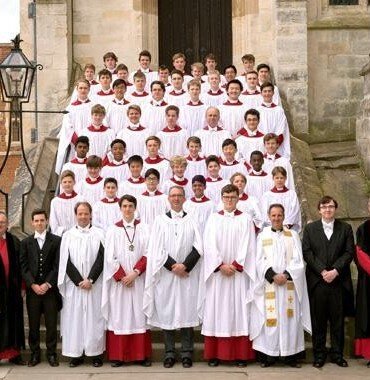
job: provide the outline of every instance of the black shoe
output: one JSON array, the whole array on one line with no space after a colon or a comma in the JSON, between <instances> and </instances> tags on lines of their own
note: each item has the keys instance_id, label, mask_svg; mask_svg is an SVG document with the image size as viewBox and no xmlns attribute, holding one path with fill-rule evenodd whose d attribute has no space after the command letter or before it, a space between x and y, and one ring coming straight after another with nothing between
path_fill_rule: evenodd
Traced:
<instances>
[{"instance_id":1,"label":"black shoe","mask_svg":"<svg viewBox=\"0 0 370 380\"><path fill-rule=\"evenodd\" d=\"M171 368L173 367L175 363L175 359L171 357L167 357L169 358L165 358L163 362L163 366L166 368Z\"/></svg>"},{"instance_id":2,"label":"black shoe","mask_svg":"<svg viewBox=\"0 0 370 380\"><path fill-rule=\"evenodd\" d=\"M39 355L33 354L31 354L31 358L28 362L28 367L33 367L40 363L40 359Z\"/></svg>"},{"instance_id":3,"label":"black shoe","mask_svg":"<svg viewBox=\"0 0 370 380\"><path fill-rule=\"evenodd\" d=\"M208 366L212 367L216 367L220 364L220 360L218 359L210 359L208 362Z\"/></svg>"},{"instance_id":4,"label":"black shoe","mask_svg":"<svg viewBox=\"0 0 370 380\"><path fill-rule=\"evenodd\" d=\"M290 361L286 361L285 364L285 365L289 366L293 368L301 368L301 364L300 363L299 364L297 360L288 360Z\"/></svg>"},{"instance_id":5,"label":"black shoe","mask_svg":"<svg viewBox=\"0 0 370 380\"><path fill-rule=\"evenodd\" d=\"M150 359L145 359L141 361L140 360L139 364L144 367L151 367L152 363Z\"/></svg>"},{"instance_id":6,"label":"black shoe","mask_svg":"<svg viewBox=\"0 0 370 380\"><path fill-rule=\"evenodd\" d=\"M185 357L186 358L182 358L182 365L184 368L188 368L192 367L193 363L191 358Z\"/></svg>"},{"instance_id":7,"label":"black shoe","mask_svg":"<svg viewBox=\"0 0 370 380\"><path fill-rule=\"evenodd\" d=\"M23 366L27 364L24 360L23 360L21 355L18 355L16 356L11 359L9 359L9 363L11 363L17 365Z\"/></svg>"},{"instance_id":8,"label":"black shoe","mask_svg":"<svg viewBox=\"0 0 370 380\"><path fill-rule=\"evenodd\" d=\"M341 367L348 367L348 365L347 361L343 358L338 358L330 361L335 364L336 364Z\"/></svg>"},{"instance_id":9,"label":"black shoe","mask_svg":"<svg viewBox=\"0 0 370 380\"><path fill-rule=\"evenodd\" d=\"M236 360L236 366L239 368L243 368L247 366L247 361L245 360Z\"/></svg>"},{"instance_id":10,"label":"black shoe","mask_svg":"<svg viewBox=\"0 0 370 380\"><path fill-rule=\"evenodd\" d=\"M57 358L57 355L55 354L53 355L49 355L47 358L48 362L51 367L57 367L59 366L59 362Z\"/></svg>"},{"instance_id":11,"label":"black shoe","mask_svg":"<svg viewBox=\"0 0 370 380\"><path fill-rule=\"evenodd\" d=\"M99 367L103 366L103 362L101 358L99 357L95 357L92 359L92 363L93 367Z\"/></svg>"},{"instance_id":12,"label":"black shoe","mask_svg":"<svg viewBox=\"0 0 370 380\"><path fill-rule=\"evenodd\" d=\"M313 366L313 367L318 368L322 368L324 366L325 362L325 360L321 359L316 359L315 361L314 359Z\"/></svg>"},{"instance_id":13,"label":"black shoe","mask_svg":"<svg viewBox=\"0 0 370 380\"><path fill-rule=\"evenodd\" d=\"M77 358L72 358L69 363L69 367L73 368L78 366L84 363L84 361L83 357L79 357Z\"/></svg>"},{"instance_id":14,"label":"black shoe","mask_svg":"<svg viewBox=\"0 0 370 380\"><path fill-rule=\"evenodd\" d=\"M260 365L261 367L262 368L267 368L272 366L276 363L273 361L263 361L263 363L262 361Z\"/></svg>"},{"instance_id":15,"label":"black shoe","mask_svg":"<svg viewBox=\"0 0 370 380\"><path fill-rule=\"evenodd\" d=\"M116 368L123 366L124 362L119 360L115 360L111 362L111 367Z\"/></svg>"}]
</instances>

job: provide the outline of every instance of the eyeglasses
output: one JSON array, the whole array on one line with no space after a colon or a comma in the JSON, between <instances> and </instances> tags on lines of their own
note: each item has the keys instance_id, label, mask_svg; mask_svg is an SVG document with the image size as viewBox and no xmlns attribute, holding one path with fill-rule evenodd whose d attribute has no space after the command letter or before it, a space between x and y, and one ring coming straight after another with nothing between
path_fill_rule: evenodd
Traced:
<instances>
[{"instance_id":1,"label":"eyeglasses","mask_svg":"<svg viewBox=\"0 0 370 380\"><path fill-rule=\"evenodd\" d=\"M159 180L155 177L148 177L145 179L151 182L157 181Z\"/></svg>"},{"instance_id":2,"label":"eyeglasses","mask_svg":"<svg viewBox=\"0 0 370 380\"><path fill-rule=\"evenodd\" d=\"M331 210L329 209L334 209L336 208L335 205L321 205L320 208L321 209L325 210L326 209Z\"/></svg>"}]
</instances>

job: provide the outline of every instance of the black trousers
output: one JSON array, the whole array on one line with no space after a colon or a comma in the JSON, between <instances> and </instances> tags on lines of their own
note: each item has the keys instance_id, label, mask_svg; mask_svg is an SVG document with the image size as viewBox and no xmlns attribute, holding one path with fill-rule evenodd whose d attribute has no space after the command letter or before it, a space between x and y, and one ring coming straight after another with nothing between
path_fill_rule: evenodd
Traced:
<instances>
[{"instance_id":1,"label":"black trousers","mask_svg":"<svg viewBox=\"0 0 370 380\"><path fill-rule=\"evenodd\" d=\"M46 294L40 296L34 293L32 289L28 289L26 301L29 321L29 344L32 355L40 355L40 323L41 315L44 314L46 330L46 340L47 354L48 356L56 354L57 338L57 325L58 307L57 292L52 289L48 290Z\"/></svg>"},{"instance_id":2,"label":"black trousers","mask_svg":"<svg viewBox=\"0 0 370 380\"><path fill-rule=\"evenodd\" d=\"M314 289L310 296L311 317L312 325L312 335L314 358L325 360L327 355L326 344L327 325L330 324L330 332L331 348L329 352L331 359L335 360L343 357L344 337L344 325L343 302L343 298L342 287L340 283L328 284L320 282Z\"/></svg>"},{"instance_id":3,"label":"black trousers","mask_svg":"<svg viewBox=\"0 0 370 380\"><path fill-rule=\"evenodd\" d=\"M186 358L191 358L193 353L194 345L194 331L192 327L188 328L180 328L181 338L181 359ZM165 358L175 358L175 330L163 330L165 347Z\"/></svg>"}]
</instances>

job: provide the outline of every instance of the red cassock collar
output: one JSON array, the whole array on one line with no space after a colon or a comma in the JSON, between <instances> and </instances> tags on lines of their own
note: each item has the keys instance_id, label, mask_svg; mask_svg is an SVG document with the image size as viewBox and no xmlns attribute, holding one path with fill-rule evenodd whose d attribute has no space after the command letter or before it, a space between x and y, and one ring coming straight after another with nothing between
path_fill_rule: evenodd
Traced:
<instances>
[{"instance_id":1,"label":"red cassock collar","mask_svg":"<svg viewBox=\"0 0 370 380\"><path fill-rule=\"evenodd\" d=\"M109 199L107 198L106 197L100 200L104 203L113 203L111 204L115 203L118 203L120 199L121 198L116 197L111 201L107 200Z\"/></svg>"},{"instance_id":2,"label":"red cassock collar","mask_svg":"<svg viewBox=\"0 0 370 380\"><path fill-rule=\"evenodd\" d=\"M193 196L190 200L193 202L198 203L202 203L210 201L209 197L208 199L204 194L203 197L201 199L197 199L194 197Z\"/></svg>"},{"instance_id":3,"label":"red cassock collar","mask_svg":"<svg viewBox=\"0 0 370 380\"><path fill-rule=\"evenodd\" d=\"M239 210L237 209L235 210L234 211L234 216L238 216L242 214L243 213ZM224 210L222 210L218 212L220 215L224 215L224 213L225 215Z\"/></svg>"},{"instance_id":4,"label":"red cassock collar","mask_svg":"<svg viewBox=\"0 0 370 380\"><path fill-rule=\"evenodd\" d=\"M90 125L87 129L92 132L104 132L108 130L108 127L107 127L103 125L100 126L99 129L94 128L94 126Z\"/></svg>"},{"instance_id":5,"label":"red cassock collar","mask_svg":"<svg viewBox=\"0 0 370 380\"><path fill-rule=\"evenodd\" d=\"M92 181L90 177L88 177L85 179L88 184L94 185L100 183L103 179L104 178L100 176L94 181Z\"/></svg>"},{"instance_id":6,"label":"red cassock collar","mask_svg":"<svg viewBox=\"0 0 370 380\"><path fill-rule=\"evenodd\" d=\"M159 196L164 194L158 190L157 189L154 193L154 196ZM150 196L149 191L146 191L141 194L144 196Z\"/></svg>"},{"instance_id":7,"label":"red cassock collar","mask_svg":"<svg viewBox=\"0 0 370 380\"><path fill-rule=\"evenodd\" d=\"M140 176L137 181L135 181L131 178L133 177L128 178L128 181L133 184L141 184L145 182L145 178L141 176Z\"/></svg>"},{"instance_id":8,"label":"red cassock collar","mask_svg":"<svg viewBox=\"0 0 370 380\"><path fill-rule=\"evenodd\" d=\"M179 181L177 180L173 177L169 179L177 185L182 186L186 186L188 184L189 180L187 178L183 178L185 179Z\"/></svg>"},{"instance_id":9,"label":"red cassock collar","mask_svg":"<svg viewBox=\"0 0 370 380\"><path fill-rule=\"evenodd\" d=\"M70 195L66 195L65 192L62 193L58 195L59 198L64 199L71 199L77 196L77 194L74 190Z\"/></svg>"},{"instance_id":10,"label":"red cassock collar","mask_svg":"<svg viewBox=\"0 0 370 380\"><path fill-rule=\"evenodd\" d=\"M253 138L262 137L264 136L264 134L258 130L257 131L255 135L250 135L248 131L244 128L243 128L239 130L237 134L240 135L247 137Z\"/></svg>"},{"instance_id":11,"label":"red cassock collar","mask_svg":"<svg viewBox=\"0 0 370 380\"><path fill-rule=\"evenodd\" d=\"M278 189L274 186L271 190L271 192L276 193L284 193L289 191L289 189L285 186L280 190Z\"/></svg>"},{"instance_id":12,"label":"red cassock collar","mask_svg":"<svg viewBox=\"0 0 370 380\"><path fill-rule=\"evenodd\" d=\"M165 161L165 158L158 156L154 159L153 159L149 157L145 158L145 160L144 161L149 164L157 164L163 161L164 159Z\"/></svg>"},{"instance_id":13,"label":"red cassock collar","mask_svg":"<svg viewBox=\"0 0 370 380\"><path fill-rule=\"evenodd\" d=\"M175 129L170 129L166 126L162 131L164 132L168 132L171 133L180 131L183 129L179 126L177 125L173 128Z\"/></svg>"}]
</instances>

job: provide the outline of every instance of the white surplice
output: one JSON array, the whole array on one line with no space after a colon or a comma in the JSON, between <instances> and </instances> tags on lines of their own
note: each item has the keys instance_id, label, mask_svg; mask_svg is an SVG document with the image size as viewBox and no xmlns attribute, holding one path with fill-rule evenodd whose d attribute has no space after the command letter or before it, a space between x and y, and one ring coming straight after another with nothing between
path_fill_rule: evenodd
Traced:
<instances>
[{"instance_id":1,"label":"white surplice","mask_svg":"<svg viewBox=\"0 0 370 380\"><path fill-rule=\"evenodd\" d=\"M102 309L103 315L107 322L107 329L114 332L117 335L125 335L145 333L147 329L146 320L143 310L143 297L145 281L145 272L135 279L132 287L125 286L120 282L115 281L113 277L121 265L126 274L133 270L136 263L144 256L146 256L149 234L147 225L143 223L135 223L134 227L126 227L127 232L131 240L135 228L135 236L132 244L134 248L132 252L129 248L131 244L126 235L124 228L116 225L110 226L107 231L106 236L105 256L103 282Z\"/></svg>"},{"instance_id":2,"label":"white surplice","mask_svg":"<svg viewBox=\"0 0 370 380\"><path fill-rule=\"evenodd\" d=\"M203 254L201 237L196 224L192 217L187 214L181 218L171 218L166 214L157 217L153 225L149 242L146 280L144 298L144 311L148 319L148 323L153 326L168 330L198 326L200 322L197 310L198 299L199 277L201 270L201 258L190 272L188 277L179 277L164 267L169 255L178 263L182 263L194 247L201 256Z\"/></svg>"},{"instance_id":3,"label":"white surplice","mask_svg":"<svg viewBox=\"0 0 370 380\"><path fill-rule=\"evenodd\" d=\"M101 355L105 349L105 322L101 311L102 283L102 273L89 291L80 288L74 284L66 273L68 258L70 259L83 278L87 278L92 267L98 255L100 247L104 242L103 231L95 226L81 230L75 226L63 234L60 250L60 258L58 278L58 285L60 293L63 298L63 307L61 311L61 319L62 355L70 357L79 357L84 354L88 356L94 356Z\"/></svg>"},{"instance_id":4,"label":"white surplice","mask_svg":"<svg viewBox=\"0 0 370 380\"><path fill-rule=\"evenodd\" d=\"M235 210L231 215L221 212L212 214L209 218L204 231L204 272L202 281L204 286L202 293L203 297L199 306L199 311L203 318L202 334L206 336L225 337L249 336L249 310L253 295L253 286L256 276L255 251L255 232L251 218L245 213ZM241 271L236 271L233 276L224 276L216 269L222 264L231 264L235 262L242 267Z\"/></svg>"}]
</instances>

